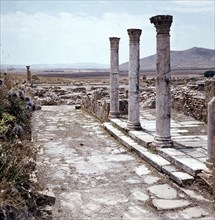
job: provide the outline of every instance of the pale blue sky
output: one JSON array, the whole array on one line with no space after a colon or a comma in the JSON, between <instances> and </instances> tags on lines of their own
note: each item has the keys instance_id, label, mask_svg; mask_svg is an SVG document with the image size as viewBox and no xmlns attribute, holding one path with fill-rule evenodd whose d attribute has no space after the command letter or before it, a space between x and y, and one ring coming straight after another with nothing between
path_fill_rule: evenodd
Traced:
<instances>
[{"instance_id":1,"label":"pale blue sky","mask_svg":"<svg viewBox=\"0 0 215 220\"><path fill-rule=\"evenodd\" d=\"M1 63L9 64L66 63L76 63L89 62L109 64L109 37L120 37L120 63L128 61L128 41L127 28L138 28L142 29L140 45L140 56L145 57L154 54L156 49L156 31L152 24L150 24L149 18L155 15L162 14L168 14L173 15L173 23L171 29L171 50L184 50L195 46L215 49L215 0L189 0L144 1L146 0L138 1L77 1L69 0L65 1L55 0L56 1L34 0L25 1L17 0L1 0Z\"/></svg>"}]
</instances>

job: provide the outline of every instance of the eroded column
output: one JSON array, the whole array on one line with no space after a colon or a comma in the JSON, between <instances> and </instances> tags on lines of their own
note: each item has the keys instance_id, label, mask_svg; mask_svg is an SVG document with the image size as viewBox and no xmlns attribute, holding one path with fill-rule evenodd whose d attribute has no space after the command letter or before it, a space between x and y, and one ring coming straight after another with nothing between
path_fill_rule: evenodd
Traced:
<instances>
[{"instance_id":1,"label":"eroded column","mask_svg":"<svg viewBox=\"0 0 215 220\"><path fill-rule=\"evenodd\" d=\"M172 16L168 15L158 15L149 19L155 26L157 34L157 66L156 89L156 132L155 139L154 143L156 147L171 147L172 145L170 130L171 111L171 107L170 74L170 34L169 34L172 21Z\"/></svg>"},{"instance_id":2,"label":"eroded column","mask_svg":"<svg viewBox=\"0 0 215 220\"><path fill-rule=\"evenodd\" d=\"M130 130L142 130L141 125L139 120L140 112L140 101L139 80L139 46L140 36L143 30L139 29L128 29L129 41L129 78L128 99L128 117L127 128Z\"/></svg>"},{"instance_id":3,"label":"eroded column","mask_svg":"<svg viewBox=\"0 0 215 220\"><path fill-rule=\"evenodd\" d=\"M31 75L30 66L26 66L27 70L27 84L31 84Z\"/></svg>"},{"instance_id":4,"label":"eroded column","mask_svg":"<svg viewBox=\"0 0 215 220\"><path fill-rule=\"evenodd\" d=\"M215 128L215 96L208 104L208 115L207 130L207 134L208 138L207 142L208 152L208 158L206 162L207 167L211 169L212 171L213 165L215 162Z\"/></svg>"},{"instance_id":5,"label":"eroded column","mask_svg":"<svg viewBox=\"0 0 215 220\"><path fill-rule=\"evenodd\" d=\"M118 54L119 48L119 44L120 38L115 37L111 37L109 38L110 42L110 110L109 117L112 118L118 118L120 117L119 104L119 52Z\"/></svg>"}]
</instances>

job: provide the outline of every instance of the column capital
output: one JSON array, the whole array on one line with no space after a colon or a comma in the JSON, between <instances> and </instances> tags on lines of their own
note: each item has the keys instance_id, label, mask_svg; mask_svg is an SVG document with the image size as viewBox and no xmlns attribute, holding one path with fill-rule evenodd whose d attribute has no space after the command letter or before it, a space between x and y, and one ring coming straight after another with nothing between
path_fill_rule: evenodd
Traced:
<instances>
[{"instance_id":1,"label":"column capital","mask_svg":"<svg viewBox=\"0 0 215 220\"><path fill-rule=\"evenodd\" d=\"M156 28L157 34L169 34L171 25L173 20L173 16L169 15L158 15L150 18L150 22L154 24L155 28Z\"/></svg>"},{"instance_id":2,"label":"column capital","mask_svg":"<svg viewBox=\"0 0 215 220\"><path fill-rule=\"evenodd\" d=\"M30 66L26 66L27 69L30 69Z\"/></svg>"},{"instance_id":3,"label":"column capital","mask_svg":"<svg viewBox=\"0 0 215 220\"><path fill-rule=\"evenodd\" d=\"M120 39L121 38L115 37L110 37L109 40L110 40L110 44L111 48L118 48L119 43Z\"/></svg>"},{"instance_id":4,"label":"column capital","mask_svg":"<svg viewBox=\"0 0 215 220\"><path fill-rule=\"evenodd\" d=\"M139 43L140 39L140 34L141 36L142 30L140 29L129 29L127 30L129 37L130 43Z\"/></svg>"}]
</instances>

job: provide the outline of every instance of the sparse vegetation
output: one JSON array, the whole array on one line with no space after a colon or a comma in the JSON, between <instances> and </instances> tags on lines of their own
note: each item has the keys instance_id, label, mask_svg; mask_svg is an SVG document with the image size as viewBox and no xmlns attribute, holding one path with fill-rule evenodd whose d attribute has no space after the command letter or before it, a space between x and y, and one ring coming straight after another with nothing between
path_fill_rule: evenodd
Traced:
<instances>
[{"instance_id":1,"label":"sparse vegetation","mask_svg":"<svg viewBox=\"0 0 215 220\"><path fill-rule=\"evenodd\" d=\"M34 159L36 155L36 151L30 142L30 119L31 113L26 104L26 100L11 90L12 86L11 78L9 77L0 88L0 164L0 219L33 219L30 217L34 216L37 211L36 206L36 198L32 192L36 186L30 180L30 176L35 167Z\"/></svg>"}]
</instances>

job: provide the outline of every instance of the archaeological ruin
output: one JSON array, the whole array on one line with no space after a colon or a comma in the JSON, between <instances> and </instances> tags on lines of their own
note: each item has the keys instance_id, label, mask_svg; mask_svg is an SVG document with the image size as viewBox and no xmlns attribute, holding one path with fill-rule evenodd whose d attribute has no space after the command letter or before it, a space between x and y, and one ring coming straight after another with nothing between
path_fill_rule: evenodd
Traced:
<instances>
[{"instance_id":1,"label":"archaeological ruin","mask_svg":"<svg viewBox=\"0 0 215 220\"><path fill-rule=\"evenodd\" d=\"M58 178L64 178L64 170L70 178L76 168L70 171L70 163L76 163L81 175L87 174L91 175L104 169L115 171L111 163L115 160L121 163L117 169L121 169L129 161L136 166L131 155L124 154L131 151L158 171L165 175L165 181L170 179L175 183L180 186L181 194L176 195L175 190L166 186L167 184L151 186L160 178L152 176L148 177L148 190L151 194L149 195L144 194L144 199L139 196L140 191L130 193L142 201L147 201L153 192L159 197L163 188L168 192L164 197L169 199L167 204L162 200L151 198L153 204L156 210L165 210L185 207L192 206L190 201L184 201L188 197L205 202L204 198L190 191L186 188L194 184L215 194L215 77L208 78L200 77L181 77L171 74L170 51L170 30L174 17L170 15L157 15L149 19L156 29L156 75L149 76L143 75L140 71L140 48L142 29L127 29L129 52L129 66L126 78L122 77L119 65L120 49L120 37L109 37L110 55L109 79L102 81L79 80L66 83L40 83L40 75L33 75L30 66L26 66L25 79L25 84L17 85L10 94L11 98L24 100L26 107L31 113L35 110L45 109L45 113L41 112L36 115L37 125L35 125L41 142L46 141L47 152L52 156L66 154L65 158L55 158L51 168L62 165ZM100 142L105 135L111 135L127 149L118 150L108 146L101 151L96 145L95 152L91 149L93 156L88 155L91 150L85 151L85 137L78 137L84 134L76 129L77 125L89 132L85 134L88 142L92 145L96 143L96 135L101 135ZM135 172L141 176L148 175L151 171L144 167L144 169L135 168ZM73 145L74 149L65 140L73 142L73 139L69 136L72 131L79 141ZM0 88L4 87L7 76L1 75ZM72 194L76 200L82 204L79 191ZM109 181L109 178L97 176L98 180L102 182ZM134 178L125 180L130 184L138 184ZM72 158L82 151L85 156L80 158ZM68 136L59 138L54 135L58 132L62 135L68 134ZM81 187L88 185L88 178L81 183ZM105 155L106 151L117 152L110 156ZM93 115L93 120L88 124L88 115ZM21 133L16 125L13 133ZM49 156L44 159L44 165L48 164ZM47 126L43 137L43 125ZM92 134L94 143L89 142ZM80 176L77 175L75 181L79 181ZM62 145L65 149L56 149ZM51 195L52 203L56 199ZM66 194L67 186L63 186ZM88 162L97 164L91 164L88 168ZM127 198L121 200L128 202ZM94 208L90 203L89 208ZM77 113L77 119L73 119ZM94 184L94 178L90 183ZM92 188L97 190L96 185ZM98 202L103 199L97 198Z\"/></svg>"},{"instance_id":2,"label":"archaeological ruin","mask_svg":"<svg viewBox=\"0 0 215 220\"><path fill-rule=\"evenodd\" d=\"M27 70L27 84L31 85L31 75L30 66L26 66Z\"/></svg>"}]
</instances>

